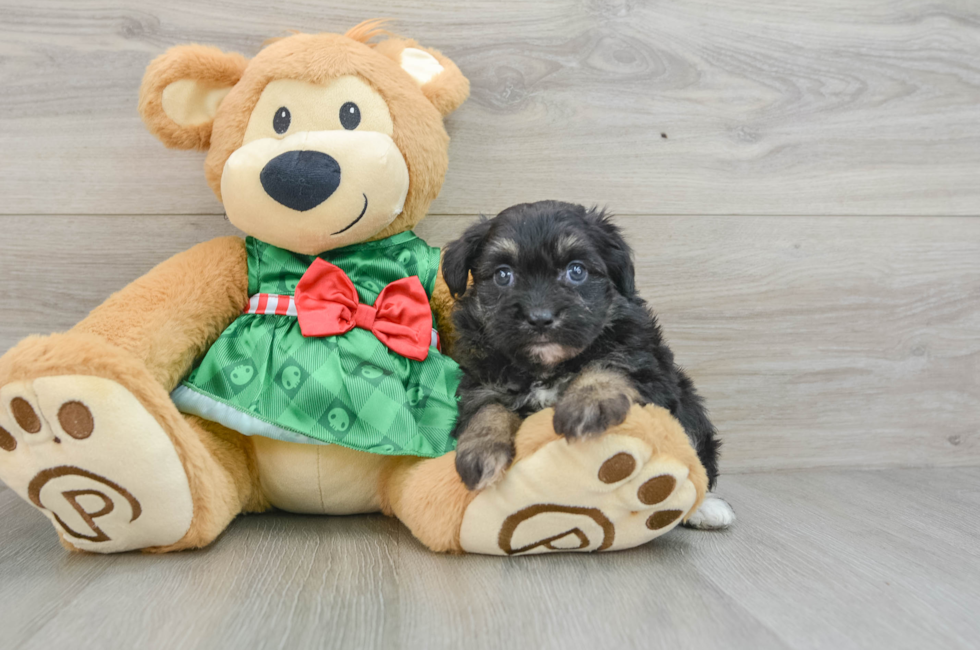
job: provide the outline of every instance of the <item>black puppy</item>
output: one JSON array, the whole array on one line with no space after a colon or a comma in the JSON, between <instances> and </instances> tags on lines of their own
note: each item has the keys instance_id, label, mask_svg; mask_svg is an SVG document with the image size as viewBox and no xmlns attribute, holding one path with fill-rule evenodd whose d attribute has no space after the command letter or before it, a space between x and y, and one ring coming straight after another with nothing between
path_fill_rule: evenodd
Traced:
<instances>
[{"instance_id":1,"label":"black puppy","mask_svg":"<svg viewBox=\"0 0 980 650\"><path fill-rule=\"evenodd\" d=\"M453 352L465 374L459 387L460 413L454 434L459 440L455 467L469 489L481 489L493 483L511 463L514 454L513 437L524 417L554 405L554 431L570 439L598 434L624 420L632 403L655 404L666 408L680 421L706 469L711 489L716 481L719 441L690 379L677 365L661 334L656 318L636 292L631 250L604 212L554 200L512 206L490 220L482 219L445 249L443 276L457 303L453 316L457 337ZM722 528L735 519L728 504L714 496L708 510L728 511L692 516L693 526ZM466 288L471 273L474 285Z\"/></svg>"}]
</instances>

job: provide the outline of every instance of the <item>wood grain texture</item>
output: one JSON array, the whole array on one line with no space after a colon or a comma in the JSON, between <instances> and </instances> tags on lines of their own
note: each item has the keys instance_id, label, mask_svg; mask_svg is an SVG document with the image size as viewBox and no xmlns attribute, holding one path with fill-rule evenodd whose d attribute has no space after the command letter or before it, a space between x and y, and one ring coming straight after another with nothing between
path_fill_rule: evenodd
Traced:
<instances>
[{"instance_id":1,"label":"wood grain texture","mask_svg":"<svg viewBox=\"0 0 980 650\"><path fill-rule=\"evenodd\" d=\"M295 28L306 31L342 31L367 17L392 16L397 30L452 55L472 81L472 98L449 122L453 140L449 178L434 214L494 212L518 201L552 198L612 204L620 211L639 214L847 214L980 215L980 4L966 0L888 0L639 2L635 0L506 0L342 3L307 0L128 1L44 0L28 3L0 1L0 143L0 213L183 214L221 213L221 207L204 184L201 154L166 151L144 130L136 113L137 91L145 65L169 45L199 41L254 55L265 39Z\"/></svg>"},{"instance_id":2,"label":"wood grain texture","mask_svg":"<svg viewBox=\"0 0 980 650\"><path fill-rule=\"evenodd\" d=\"M975 514L980 505L980 468L951 470L817 471L725 477L720 486L740 516L734 528L721 533L678 530L640 549L605 555L510 558L440 556L425 551L398 522L378 516L328 518L272 514L239 518L209 550L160 557L129 554L116 556L70 555L58 546L48 521L9 491L0 491L0 646L10 648L418 648L657 649L973 648L980 629L980 557L975 542L980 530Z\"/></svg>"},{"instance_id":3,"label":"wood grain texture","mask_svg":"<svg viewBox=\"0 0 980 650\"><path fill-rule=\"evenodd\" d=\"M761 217L752 218L623 216L617 219L636 248L637 278L641 293L658 313L679 362L690 371L723 437L722 473L827 466L877 467L980 464L980 336L980 219L958 218ZM20 217L0 217L0 225L8 237L0 263L0 313L7 315L0 331L0 351L26 335L67 329L113 292L170 255L206 238L235 232L220 216ZM472 217L431 217L418 230L431 244L442 245L456 236L472 221Z\"/></svg>"}]
</instances>

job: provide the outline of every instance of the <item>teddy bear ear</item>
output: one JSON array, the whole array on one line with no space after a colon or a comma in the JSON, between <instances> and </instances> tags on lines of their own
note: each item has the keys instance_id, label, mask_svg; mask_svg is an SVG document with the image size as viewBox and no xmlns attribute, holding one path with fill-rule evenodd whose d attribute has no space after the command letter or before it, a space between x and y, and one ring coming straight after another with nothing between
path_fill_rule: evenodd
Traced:
<instances>
[{"instance_id":1,"label":"teddy bear ear","mask_svg":"<svg viewBox=\"0 0 980 650\"><path fill-rule=\"evenodd\" d=\"M198 45L183 45L171 48L152 62L146 70L140 90L139 111L148 130L169 148L206 150L209 146L213 121L220 103L241 77L249 61L238 53L226 53L216 48Z\"/></svg>"},{"instance_id":2,"label":"teddy bear ear","mask_svg":"<svg viewBox=\"0 0 980 650\"><path fill-rule=\"evenodd\" d=\"M413 40L395 37L378 43L375 47L378 51L392 59L418 84L424 94L444 117L461 105L469 95L469 81L461 72L454 62L435 49L423 47Z\"/></svg>"}]
</instances>

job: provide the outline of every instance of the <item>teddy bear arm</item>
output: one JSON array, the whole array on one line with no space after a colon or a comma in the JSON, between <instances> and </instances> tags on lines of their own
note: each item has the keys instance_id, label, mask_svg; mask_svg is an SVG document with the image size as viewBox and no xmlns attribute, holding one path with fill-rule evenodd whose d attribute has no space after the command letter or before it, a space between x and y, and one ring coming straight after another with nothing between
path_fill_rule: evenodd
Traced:
<instances>
[{"instance_id":1,"label":"teddy bear arm","mask_svg":"<svg viewBox=\"0 0 980 650\"><path fill-rule=\"evenodd\" d=\"M166 260L113 295L73 328L74 332L95 334L143 361L152 375L169 392L189 370L195 359L205 352L222 331L238 316L247 302L248 274L244 241L236 237L222 237L199 244Z\"/></svg>"}]
</instances>

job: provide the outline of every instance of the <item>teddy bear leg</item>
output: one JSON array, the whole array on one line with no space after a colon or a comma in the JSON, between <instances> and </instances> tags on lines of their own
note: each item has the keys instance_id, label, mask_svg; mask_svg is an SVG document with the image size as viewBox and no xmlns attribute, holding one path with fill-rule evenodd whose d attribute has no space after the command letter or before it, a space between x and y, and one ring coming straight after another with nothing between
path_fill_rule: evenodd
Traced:
<instances>
[{"instance_id":1,"label":"teddy bear leg","mask_svg":"<svg viewBox=\"0 0 980 650\"><path fill-rule=\"evenodd\" d=\"M187 433L193 435L191 446L195 446L193 440L199 441L205 453L195 457L194 467L185 466L193 500L193 515L190 526L182 538L175 543L144 548L144 552L159 553L205 547L215 540L236 517L243 512L256 513L270 510L271 506L261 489L253 445L250 438L216 423L193 416L181 414L187 424Z\"/></svg>"},{"instance_id":2,"label":"teddy bear leg","mask_svg":"<svg viewBox=\"0 0 980 650\"><path fill-rule=\"evenodd\" d=\"M27 340L0 359L0 479L50 519L68 548L105 553L140 549L166 551L207 545L242 509L262 510L249 440L233 431L179 413L165 390L138 360L95 336L71 333Z\"/></svg>"},{"instance_id":3,"label":"teddy bear leg","mask_svg":"<svg viewBox=\"0 0 980 650\"><path fill-rule=\"evenodd\" d=\"M171 550L203 545L211 541L235 514L254 502L249 481L249 442L234 432L212 430L201 421L180 415L168 394L193 361L240 311L248 293L244 243L238 238L223 238L200 244L165 261L108 299L67 334L28 338L0 358L0 479L52 520L67 547L97 552L114 552L135 549Z\"/></svg>"},{"instance_id":4,"label":"teddy bear leg","mask_svg":"<svg viewBox=\"0 0 980 650\"><path fill-rule=\"evenodd\" d=\"M386 514L395 516L429 549L438 552L463 553L459 537L461 523L467 507L477 494L466 489L455 468L455 451L440 457L424 460L402 457L392 459L390 467L383 473L380 488L382 511Z\"/></svg>"},{"instance_id":5,"label":"teddy bear leg","mask_svg":"<svg viewBox=\"0 0 980 650\"><path fill-rule=\"evenodd\" d=\"M550 408L527 419L517 434L515 462L499 482L478 494L467 490L455 470L455 452L432 460L405 459L394 462L387 483L383 487L385 511L398 517L418 539L434 551L506 555L566 551L618 550L637 546L666 533L697 510L707 490L707 476L679 423L664 408L634 406L626 422L593 439L569 442L554 433Z\"/></svg>"},{"instance_id":6,"label":"teddy bear leg","mask_svg":"<svg viewBox=\"0 0 980 650\"><path fill-rule=\"evenodd\" d=\"M243 241L230 237L203 243L164 262L111 297L67 334L28 338L0 358L0 479L51 519L68 547L104 553L136 549L171 550L201 546L211 542L239 511L265 507L254 487L256 471L250 455L251 443L241 435L180 414L168 394L197 356L241 310L248 289Z\"/></svg>"},{"instance_id":7,"label":"teddy bear leg","mask_svg":"<svg viewBox=\"0 0 980 650\"><path fill-rule=\"evenodd\" d=\"M679 423L664 408L634 406L625 422L596 438L569 442L555 434L552 427L553 410L546 410L527 418L517 436L515 462L501 481L478 495L467 507L460 526L460 547L467 552L503 555L528 554L561 551L600 551L632 548L664 534L695 512L707 489L707 476Z\"/></svg>"}]
</instances>

